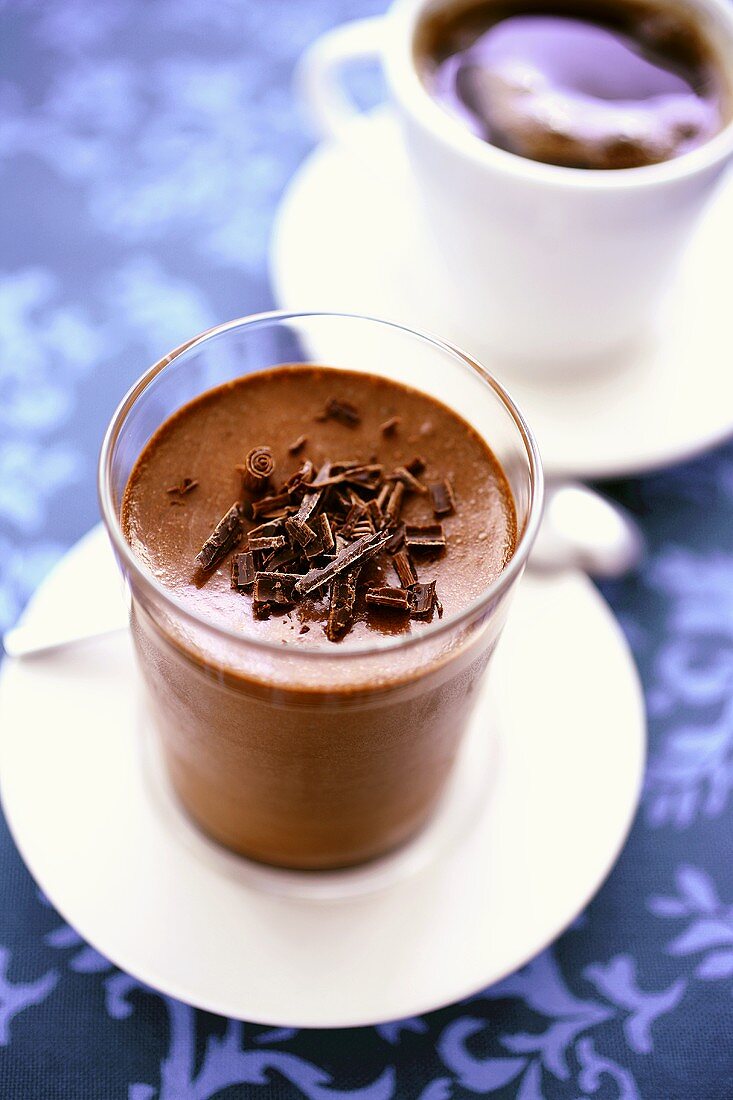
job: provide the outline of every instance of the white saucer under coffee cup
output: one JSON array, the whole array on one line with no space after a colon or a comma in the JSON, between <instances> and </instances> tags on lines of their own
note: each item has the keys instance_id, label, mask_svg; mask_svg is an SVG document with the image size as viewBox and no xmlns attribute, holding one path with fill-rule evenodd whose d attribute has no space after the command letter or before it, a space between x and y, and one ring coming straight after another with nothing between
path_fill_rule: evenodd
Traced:
<instances>
[{"instance_id":1,"label":"white saucer under coffee cup","mask_svg":"<svg viewBox=\"0 0 733 1100\"><path fill-rule=\"evenodd\" d=\"M707 143L675 159L648 166L616 170L573 169L533 161L491 146L449 115L424 86L414 58L415 31L425 11L435 11L436 0L396 0L386 17L354 21L325 34L303 54L297 75L300 91L320 134L353 142L355 107L340 80L345 63L373 56L383 59L389 92L398 114L424 216L424 228L433 245L435 279L449 303L462 343L478 356L500 357L518 367L551 371L607 366L648 330L697 219L733 152L733 121ZM705 31L733 85L733 10L727 0L678 0ZM380 166L368 165L378 175Z\"/></svg>"}]
</instances>

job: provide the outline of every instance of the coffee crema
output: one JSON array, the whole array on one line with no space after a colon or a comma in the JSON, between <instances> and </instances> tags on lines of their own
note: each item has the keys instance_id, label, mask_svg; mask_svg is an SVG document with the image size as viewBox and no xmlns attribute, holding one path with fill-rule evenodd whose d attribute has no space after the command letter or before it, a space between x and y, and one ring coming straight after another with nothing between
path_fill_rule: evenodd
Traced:
<instances>
[{"instance_id":1,"label":"coffee crema","mask_svg":"<svg viewBox=\"0 0 733 1100\"><path fill-rule=\"evenodd\" d=\"M680 6L631 2L607 3L549 2L501 0L435 11L421 25L416 44L418 62L431 95L480 138L502 149L535 161L583 169L614 169L639 167L673 159L701 146L721 130L727 121L728 99L720 60L697 19Z\"/></svg>"}]
</instances>

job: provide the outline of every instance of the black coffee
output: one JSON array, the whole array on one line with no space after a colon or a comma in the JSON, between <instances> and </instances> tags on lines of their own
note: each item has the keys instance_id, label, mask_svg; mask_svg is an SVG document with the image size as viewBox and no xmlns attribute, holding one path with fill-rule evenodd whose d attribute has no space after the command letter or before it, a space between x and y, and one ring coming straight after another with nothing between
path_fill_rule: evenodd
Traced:
<instances>
[{"instance_id":1,"label":"black coffee","mask_svg":"<svg viewBox=\"0 0 733 1100\"><path fill-rule=\"evenodd\" d=\"M720 59L695 16L668 0L628 0L591 2L539 0L486 0L462 8L452 7L433 12L422 24L416 42L418 61L431 92L442 105L485 141L521 156L543 162L584 169L612 169L638 167L675 158L703 144L723 128L727 120L728 98Z\"/></svg>"}]
</instances>

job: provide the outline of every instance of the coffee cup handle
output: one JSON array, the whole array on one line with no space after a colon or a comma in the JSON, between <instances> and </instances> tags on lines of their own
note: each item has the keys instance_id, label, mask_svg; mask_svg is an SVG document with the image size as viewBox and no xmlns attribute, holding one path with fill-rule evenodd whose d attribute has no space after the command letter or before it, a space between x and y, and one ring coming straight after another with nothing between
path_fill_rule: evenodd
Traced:
<instances>
[{"instance_id":1,"label":"coffee cup handle","mask_svg":"<svg viewBox=\"0 0 733 1100\"><path fill-rule=\"evenodd\" d=\"M636 522L624 508L585 485L576 482L562 481L546 485L545 505L542 523L529 559L529 566L533 572L551 574L571 569L583 571L598 579L622 577L638 568L645 556L645 540Z\"/></svg>"},{"instance_id":2,"label":"coffee cup handle","mask_svg":"<svg viewBox=\"0 0 733 1100\"><path fill-rule=\"evenodd\" d=\"M384 17L372 17L352 21L325 33L304 51L296 67L294 81L296 92L308 113L312 125L320 139L337 139L351 144L351 123L363 113L349 94L342 80L342 69L351 62L378 57L381 53L384 28Z\"/></svg>"}]
</instances>

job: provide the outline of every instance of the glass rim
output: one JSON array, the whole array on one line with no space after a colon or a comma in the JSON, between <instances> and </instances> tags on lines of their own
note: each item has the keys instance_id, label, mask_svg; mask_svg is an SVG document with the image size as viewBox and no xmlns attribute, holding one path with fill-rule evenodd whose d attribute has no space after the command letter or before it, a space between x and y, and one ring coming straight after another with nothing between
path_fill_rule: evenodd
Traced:
<instances>
[{"instance_id":1,"label":"glass rim","mask_svg":"<svg viewBox=\"0 0 733 1100\"><path fill-rule=\"evenodd\" d=\"M400 332L428 343L457 360L489 386L513 421L525 447L529 469L530 497L527 518L511 559L501 572L478 596L459 611L434 623L425 632L347 648L298 650L297 658L307 660L323 660L362 658L415 647L447 633L475 616L511 586L525 565L541 521L544 496L544 474L537 442L522 413L502 385L474 359L452 344L434 335L397 322L369 315L335 311L300 311L272 310L233 319L203 331L174 349L151 366L134 382L115 409L105 433L99 457L97 486L102 519L119 561L123 562L125 572L170 607L186 621L237 644L288 657L294 656L290 648L284 655L281 644L240 633L197 612L159 582L137 557L124 535L112 490L112 466L117 442L129 414L152 382L185 352L223 333L261 324L323 318L363 321Z\"/></svg>"}]
</instances>

